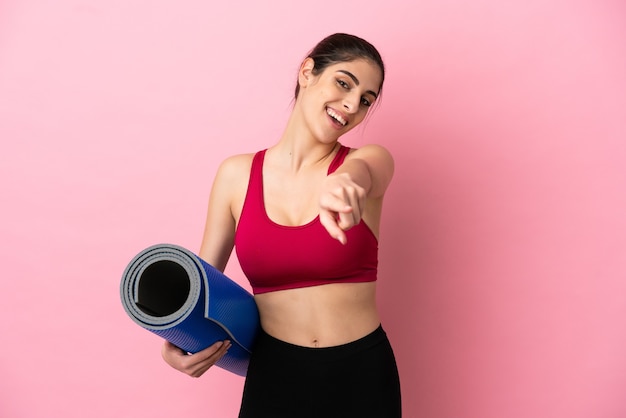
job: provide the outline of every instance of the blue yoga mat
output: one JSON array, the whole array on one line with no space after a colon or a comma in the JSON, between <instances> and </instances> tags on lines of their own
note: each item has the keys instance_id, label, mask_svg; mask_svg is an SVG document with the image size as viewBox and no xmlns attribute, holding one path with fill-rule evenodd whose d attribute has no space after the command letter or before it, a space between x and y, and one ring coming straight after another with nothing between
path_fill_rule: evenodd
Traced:
<instances>
[{"instance_id":1,"label":"blue yoga mat","mask_svg":"<svg viewBox=\"0 0 626 418\"><path fill-rule=\"evenodd\" d=\"M233 343L227 354L217 362L217 366L241 376L245 376L254 339L260 326L258 310L252 295L232 280L188 250L179 246L168 244L158 244L145 249L135 256L125 269L120 286L122 304L130 318L142 327L160 336L189 353L195 353L218 341L229 340Z\"/></svg>"}]
</instances>

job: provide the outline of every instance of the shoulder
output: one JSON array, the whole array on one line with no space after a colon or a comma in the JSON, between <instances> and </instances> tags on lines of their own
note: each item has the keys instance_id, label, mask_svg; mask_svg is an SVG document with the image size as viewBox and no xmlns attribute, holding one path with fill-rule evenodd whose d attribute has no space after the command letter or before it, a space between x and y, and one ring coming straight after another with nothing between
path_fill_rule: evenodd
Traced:
<instances>
[{"instance_id":1,"label":"shoulder","mask_svg":"<svg viewBox=\"0 0 626 418\"><path fill-rule=\"evenodd\" d=\"M376 144L368 144L358 148L351 148L349 153L346 159L377 159L382 160L392 165L393 165L393 157L389 151L384 147L380 145Z\"/></svg>"},{"instance_id":2,"label":"shoulder","mask_svg":"<svg viewBox=\"0 0 626 418\"><path fill-rule=\"evenodd\" d=\"M216 180L223 181L229 183L248 178L255 153L251 153L249 154L240 154L229 157L222 161L217 171Z\"/></svg>"},{"instance_id":3,"label":"shoulder","mask_svg":"<svg viewBox=\"0 0 626 418\"><path fill-rule=\"evenodd\" d=\"M351 149L349 154L346 157L346 161L353 160L363 160L367 164L369 168L373 168L377 171L382 170L390 176L394 170L394 160L392 154L383 146L376 144L369 144L358 148Z\"/></svg>"},{"instance_id":4,"label":"shoulder","mask_svg":"<svg viewBox=\"0 0 626 418\"><path fill-rule=\"evenodd\" d=\"M231 156L221 162L214 177L212 190L211 194L224 202L231 202L243 193L245 193L250 175L250 171L253 159L255 154L243 154Z\"/></svg>"}]
</instances>

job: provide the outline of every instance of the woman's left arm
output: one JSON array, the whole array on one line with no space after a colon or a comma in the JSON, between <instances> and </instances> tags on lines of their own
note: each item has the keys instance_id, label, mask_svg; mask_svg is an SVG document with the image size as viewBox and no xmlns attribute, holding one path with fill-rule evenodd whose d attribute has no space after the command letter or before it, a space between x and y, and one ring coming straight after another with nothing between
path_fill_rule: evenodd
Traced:
<instances>
[{"instance_id":1,"label":"woman's left arm","mask_svg":"<svg viewBox=\"0 0 626 418\"><path fill-rule=\"evenodd\" d=\"M393 176L394 168L394 162L392 156L384 147L377 145L367 145L350 153L346 158L343 164L333 173L326 178L320 197L320 221L331 236L344 244L346 243L346 236L344 232L360 222L365 209L366 201L381 200Z\"/></svg>"}]
</instances>

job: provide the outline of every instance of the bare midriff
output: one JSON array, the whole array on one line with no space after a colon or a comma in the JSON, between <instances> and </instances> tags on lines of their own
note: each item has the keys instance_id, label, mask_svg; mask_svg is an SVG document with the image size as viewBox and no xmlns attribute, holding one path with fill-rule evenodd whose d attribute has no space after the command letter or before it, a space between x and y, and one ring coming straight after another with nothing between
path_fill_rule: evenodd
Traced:
<instances>
[{"instance_id":1,"label":"bare midriff","mask_svg":"<svg viewBox=\"0 0 626 418\"><path fill-rule=\"evenodd\" d=\"M349 343L367 335L376 329L380 324L376 303L375 282L364 283L340 283L284 290L259 294L255 296L260 315L262 328L270 335L280 340L293 344L306 347L330 347Z\"/></svg>"}]
</instances>

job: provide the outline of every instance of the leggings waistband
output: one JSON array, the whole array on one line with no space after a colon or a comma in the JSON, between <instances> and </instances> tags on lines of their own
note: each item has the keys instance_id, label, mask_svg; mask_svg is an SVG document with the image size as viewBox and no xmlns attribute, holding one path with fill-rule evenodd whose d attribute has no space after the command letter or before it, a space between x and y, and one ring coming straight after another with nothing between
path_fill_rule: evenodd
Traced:
<instances>
[{"instance_id":1,"label":"leggings waistband","mask_svg":"<svg viewBox=\"0 0 626 418\"><path fill-rule=\"evenodd\" d=\"M334 358L349 356L355 353L364 351L379 344L388 342L387 335L380 324L374 331L367 335L354 341L341 345L328 347L316 348L301 346L280 340L268 334L261 328L255 344L256 348L272 350L276 354L287 357L297 357L301 359L305 356L311 361L336 359Z\"/></svg>"}]
</instances>

